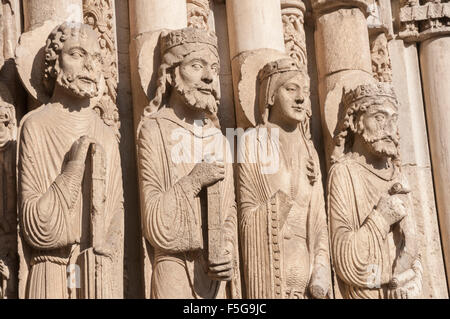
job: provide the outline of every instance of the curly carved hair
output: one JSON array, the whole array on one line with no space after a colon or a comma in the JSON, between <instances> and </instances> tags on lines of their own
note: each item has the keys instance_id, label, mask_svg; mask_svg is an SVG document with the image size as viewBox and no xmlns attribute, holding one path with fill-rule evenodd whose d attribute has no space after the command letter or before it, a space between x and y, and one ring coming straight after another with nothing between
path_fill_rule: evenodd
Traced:
<instances>
[{"instance_id":1,"label":"curly carved hair","mask_svg":"<svg viewBox=\"0 0 450 319\"><path fill-rule=\"evenodd\" d=\"M347 107L337 127L337 131L334 137L335 148L331 157L331 163L333 164L337 162L351 150L354 142L354 136L357 131L356 123L361 115L365 113L370 106L375 105L379 105L387 100L391 101L394 105L398 106L398 100L388 97L372 96L374 97L369 97L353 102L349 105ZM397 156L393 160L394 164L399 164L400 160ZM399 134L397 131L397 139Z\"/></svg>"},{"instance_id":2,"label":"curly carved hair","mask_svg":"<svg viewBox=\"0 0 450 319\"><path fill-rule=\"evenodd\" d=\"M59 73L59 57L64 45L64 43L68 38L77 36L81 33L87 33L89 29L93 31L93 30L90 26L76 22L65 22L53 29L46 42L45 51L45 64L43 78L43 83L48 95L52 93L54 89L56 79Z\"/></svg>"}]
</instances>

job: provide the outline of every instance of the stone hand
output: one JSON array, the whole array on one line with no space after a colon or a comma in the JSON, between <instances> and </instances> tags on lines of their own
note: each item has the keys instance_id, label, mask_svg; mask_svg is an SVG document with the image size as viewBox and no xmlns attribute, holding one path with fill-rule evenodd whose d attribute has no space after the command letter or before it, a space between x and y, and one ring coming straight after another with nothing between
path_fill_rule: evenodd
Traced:
<instances>
[{"instance_id":1,"label":"stone hand","mask_svg":"<svg viewBox=\"0 0 450 319\"><path fill-rule=\"evenodd\" d=\"M194 183L197 183L202 188L210 186L214 184L219 181L223 180L225 177L225 166L223 162L216 162L212 163L203 162L197 163L193 169L188 175L193 179Z\"/></svg>"},{"instance_id":2,"label":"stone hand","mask_svg":"<svg viewBox=\"0 0 450 319\"><path fill-rule=\"evenodd\" d=\"M211 279L219 281L231 281L233 277L233 260L234 260L232 251L233 251L231 242L229 243L225 249L221 259L214 262L209 262L209 268L208 275Z\"/></svg>"},{"instance_id":3,"label":"stone hand","mask_svg":"<svg viewBox=\"0 0 450 319\"><path fill-rule=\"evenodd\" d=\"M400 221L407 215L407 211L406 207L404 203L400 198L401 195L383 195L380 199L376 207L377 211L381 214L389 225L392 225Z\"/></svg>"},{"instance_id":4,"label":"stone hand","mask_svg":"<svg viewBox=\"0 0 450 319\"><path fill-rule=\"evenodd\" d=\"M314 299L326 299L328 295L330 286L329 278L329 274L326 268L325 268L321 266L317 266L313 271L309 288L310 293Z\"/></svg>"},{"instance_id":5,"label":"stone hand","mask_svg":"<svg viewBox=\"0 0 450 319\"><path fill-rule=\"evenodd\" d=\"M4 278L8 280L10 276L9 269L6 265L1 259L0 261L0 273Z\"/></svg>"},{"instance_id":6,"label":"stone hand","mask_svg":"<svg viewBox=\"0 0 450 319\"><path fill-rule=\"evenodd\" d=\"M73 161L83 163L85 162L88 150L90 145L96 143L94 139L87 136L83 136L78 139L78 140L74 142L69 153L69 161Z\"/></svg>"}]
</instances>

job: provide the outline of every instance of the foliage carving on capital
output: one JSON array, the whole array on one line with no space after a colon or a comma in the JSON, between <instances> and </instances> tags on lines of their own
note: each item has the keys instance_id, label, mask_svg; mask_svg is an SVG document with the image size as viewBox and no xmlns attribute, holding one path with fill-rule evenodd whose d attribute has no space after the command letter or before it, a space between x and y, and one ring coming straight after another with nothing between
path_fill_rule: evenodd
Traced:
<instances>
[{"instance_id":1,"label":"foliage carving on capital","mask_svg":"<svg viewBox=\"0 0 450 319\"><path fill-rule=\"evenodd\" d=\"M307 55L305 34L304 23L305 5L302 0L281 0L282 17L284 36L284 40L287 54L296 61L298 66L307 65Z\"/></svg>"},{"instance_id":2,"label":"foliage carving on capital","mask_svg":"<svg viewBox=\"0 0 450 319\"><path fill-rule=\"evenodd\" d=\"M210 15L210 0L187 0L187 13L188 27L190 27L198 29L209 30L208 20Z\"/></svg>"},{"instance_id":3,"label":"foliage carving on capital","mask_svg":"<svg viewBox=\"0 0 450 319\"><path fill-rule=\"evenodd\" d=\"M84 23L90 25L97 33L99 37L99 42L102 52L103 68L103 72L105 79L106 86L102 97L95 108L97 112L107 125L112 127L115 131L118 138L120 138L120 123L119 114L117 106L117 94L118 74L117 55L114 26L114 7L113 0L83 0L83 9Z\"/></svg>"}]
</instances>

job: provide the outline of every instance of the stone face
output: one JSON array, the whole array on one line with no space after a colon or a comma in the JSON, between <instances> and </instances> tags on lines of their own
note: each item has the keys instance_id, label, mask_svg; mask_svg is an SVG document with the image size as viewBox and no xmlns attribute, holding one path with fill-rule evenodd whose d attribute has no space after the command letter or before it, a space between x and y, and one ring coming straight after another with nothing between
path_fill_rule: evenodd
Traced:
<instances>
[{"instance_id":1,"label":"stone face","mask_svg":"<svg viewBox=\"0 0 450 319\"><path fill-rule=\"evenodd\" d=\"M450 0L3 0L0 4L0 299L40 298L448 298L450 271L448 181L448 139Z\"/></svg>"}]
</instances>

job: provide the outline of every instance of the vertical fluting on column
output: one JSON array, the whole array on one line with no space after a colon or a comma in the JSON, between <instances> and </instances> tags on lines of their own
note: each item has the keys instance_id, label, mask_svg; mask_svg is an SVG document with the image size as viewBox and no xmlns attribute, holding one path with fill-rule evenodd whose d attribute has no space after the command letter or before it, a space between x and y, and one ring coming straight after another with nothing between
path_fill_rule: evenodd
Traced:
<instances>
[{"instance_id":1,"label":"vertical fluting on column","mask_svg":"<svg viewBox=\"0 0 450 319\"><path fill-rule=\"evenodd\" d=\"M306 40L304 23L304 19L306 8L304 2L301 0L281 0L281 7L282 19L284 34L284 38L286 53L296 61L298 65L307 67L307 59Z\"/></svg>"},{"instance_id":2,"label":"vertical fluting on column","mask_svg":"<svg viewBox=\"0 0 450 319\"><path fill-rule=\"evenodd\" d=\"M343 1L313 0L312 4L315 16L316 30L315 34L316 56L318 71L320 104L326 157L328 164L333 148L333 138L336 125L343 88L352 89L357 85L373 81L370 47L366 18L367 2L362 0L356 1Z\"/></svg>"},{"instance_id":3,"label":"vertical fluting on column","mask_svg":"<svg viewBox=\"0 0 450 319\"><path fill-rule=\"evenodd\" d=\"M398 21L400 30L399 35L406 42L419 43L420 63L427 120L428 136L430 146L434 183L440 228L441 238L443 248L447 278L447 287L450 287L450 200L447 194L450 184L450 164L448 160L450 153L450 134L448 108L450 104L449 84L450 76L450 0L427 0L420 2L416 0L402 0L400 4Z\"/></svg>"},{"instance_id":4,"label":"vertical fluting on column","mask_svg":"<svg viewBox=\"0 0 450 319\"><path fill-rule=\"evenodd\" d=\"M255 86L256 80L253 75L268 62L284 54L285 50L281 12L280 0L267 0L263 3L259 0L227 0L226 3L228 30L230 46L230 56L232 63L232 67L234 94L236 113L236 122L238 127L247 128L256 124L254 103L255 101ZM245 79L249 81L241 81Z\"/></svg>"},{"instance_id":5,"label":"vertical fluting on column","mask_svg":"<svg viewBox=\"0 0 450 319\"><path fill-rule=\"evenodd\" d=\"M82 22L82 0L29 0L23 1L24 23L24 27L25 31L30 31L47 20L54 20L60 22L60 23L67 20L72 21Z\"/></svg>"}]
</instances>

